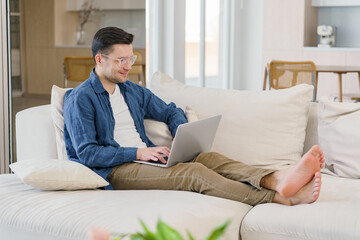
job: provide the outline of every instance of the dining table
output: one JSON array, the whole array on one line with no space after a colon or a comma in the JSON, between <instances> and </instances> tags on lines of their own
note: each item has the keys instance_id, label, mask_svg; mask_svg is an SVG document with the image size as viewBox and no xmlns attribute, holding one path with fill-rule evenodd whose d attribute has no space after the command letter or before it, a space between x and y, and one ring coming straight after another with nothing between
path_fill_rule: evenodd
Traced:
<instances>
[{"instance_id":1,"label":"dining table","mask_svg":"<svg viewBox=\"0 0 360 240\"><path fill-rule=\"evenodd\" d=\"M342 102L343 100L343 85L342 87L343 77L342 79L343 74L353 73L357 73L358 75L359 87L360 89L360 66L345 66L325 65L316 65L316 77L315 86L316 84L315 90L318 86L318 82L319 78L318 77L319 73L333 73L338 75L339 85L339 101ZM352 94L346 95L352 98L353 100L357 100L360 101L360 93L358 94Z\"/></svg>"}]
</instances>

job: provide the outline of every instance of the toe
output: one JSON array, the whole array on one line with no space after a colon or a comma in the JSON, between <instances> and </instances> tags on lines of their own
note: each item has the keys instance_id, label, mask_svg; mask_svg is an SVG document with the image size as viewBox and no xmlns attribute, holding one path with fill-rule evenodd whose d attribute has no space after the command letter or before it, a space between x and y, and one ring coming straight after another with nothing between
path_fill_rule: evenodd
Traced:
<instances>
[{"instance_id":1,"label":"toe","mask_svg":"<svg viewBox=\"0 0 360 240\"><path fill-rule=\"evenodd\" d=\"M314 145L311 149L310 152L313 156L317 157L319 153L320 149L318 145Z\"/></svg>"}]
</instances>

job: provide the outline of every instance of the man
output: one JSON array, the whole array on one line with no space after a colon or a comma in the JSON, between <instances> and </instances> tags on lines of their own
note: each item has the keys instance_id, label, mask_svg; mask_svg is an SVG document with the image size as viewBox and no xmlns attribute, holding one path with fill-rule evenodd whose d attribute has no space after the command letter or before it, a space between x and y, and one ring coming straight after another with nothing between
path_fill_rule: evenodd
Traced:
<instances>
[{"instance_id":1,"label":"man","mask_svg":"<svg viewBox=\"0 0 360 240\"><path fill-rule=\"evenodd\" d=\"M321 182L320 170L324 164L323 152L315 145L302 159L297 165L285 170L276 171L255 168L227 158L217 153L202 153L188 163L181 163L169 168L162 168L132 162L136 160L166 162L163 155L169 156L170 149L162 146L155 146L146 135L143 123L144 118L150 118L166 123L174 137L179 125L187 122L184 112L173 103L167 104L149 90L127 80L127 75L136 59L132 47L133 35L114 27L107 27L99 30L95 35L92 44L92 51L96 65L89 77L86 81L76 88L67 92L65 96L63 112L65 121L64 134L67 152L70 159L86 165L105 179L111 184L104 189L156 189L194 191L205 194L240 201L251 205L272 202L288 205L311 203L317 200L320 192Z\"/></svg>"}]
</instances>

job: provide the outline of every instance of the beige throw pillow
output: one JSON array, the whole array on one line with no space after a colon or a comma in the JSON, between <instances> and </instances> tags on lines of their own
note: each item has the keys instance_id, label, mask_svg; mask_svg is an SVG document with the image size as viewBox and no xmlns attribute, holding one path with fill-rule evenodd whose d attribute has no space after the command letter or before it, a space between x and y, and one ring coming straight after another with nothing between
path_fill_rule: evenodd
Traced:
<instances>
[{"instance_id":1,"label":"beige throw pillow","mask_svg":"<svg viewBox=\"0 0 360 240\"><path fill-rule=\"evenodd\" d=\"M24 183L32 187L43 190L68 190L91 189L107 186L108 182L94 172L92 170L81 164L73 161L66 161L55 159L29 159L11 164L10 167L15 174L21 178Z\"/></svg>"},{"instance_id":2,"label":"beige throw pillow","mask_svg":"<svg viewBox=\"0 0 360 240\"><path fill-rule=\"evenodd\" d=\"M328 169L338 176L350 178L360 178L360 103L343 103L330 101L327 97L322 97L319 103L318 112L319 121L318 132L319 144L324 153L324 156L326 163Z\"/></svg>"},{"instance_id":3,"label":"beige throw pillow","mask_svg":"<svg viewBox=\"0 0 360 240\"><path fill-rule=\"evenodd\" d=\"M212 150L223 154L235 160L260 167L278 169L297 163L301 158L304 145L305 133L308 117L309 107L312 100L313 89L312 85L299 85L289 89L266 91L245 91L204 88L188 86L162 73L154 73L151 83L151 90L166 102L173 102L182 108L190 104L200 119L213 116L222 113L222 118L214 142Z\"/></svg>"},{"instance_id":4,"label":"beige throw pillow","mask_svg":"<svg viewBox=\"0 0 360 240\"><path fill-rule=\"evenodd\" d=\"M63 107L63 103L65 94L67 90L69 90L70 89L61 88L55 85L53 85L51 95L51 115L55 129L56 143L57 147L58 159L63 160L69 160L67 154L64 139L64 128Z\"/></svg>"},{"instance_id":5,"label":"beige throw pillow","mask_svg":"<svg viewBox=\"0 0 360 240\"><path fill-rule=\"evenodd\" d=\"M161 146L165 146L169 148L171 147L172 140L173 140L172 136L168 127L165 123L149 119L145 119L144 121L145 131L146 129L146 134L152 142L156 145ZM188 122L198 121L198 118L195 112L190 106L186 106L185 109L185 114L187 118Z\"/></svg>"}]
</instances>

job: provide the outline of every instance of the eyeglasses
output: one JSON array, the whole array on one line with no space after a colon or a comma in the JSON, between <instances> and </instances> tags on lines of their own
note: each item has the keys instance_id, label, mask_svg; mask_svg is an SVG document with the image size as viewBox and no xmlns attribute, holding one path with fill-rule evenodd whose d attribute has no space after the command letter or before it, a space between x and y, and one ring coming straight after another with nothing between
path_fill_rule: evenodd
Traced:
<instances>
[{"instance_id":1,"label":"eyeglasses","mask_svg":"<svg viewBox=\"0 0 360 240\"><path fill-rule=\"evenodd\" d=\"M118 61L119 65L123 66L124 65L128 63L132 66L135 62L137 58L137 55L134 55L128 58L113 58L107 55L103 54L100 54L103 56L113 60Z\"/></svg>"}]
</instances>

